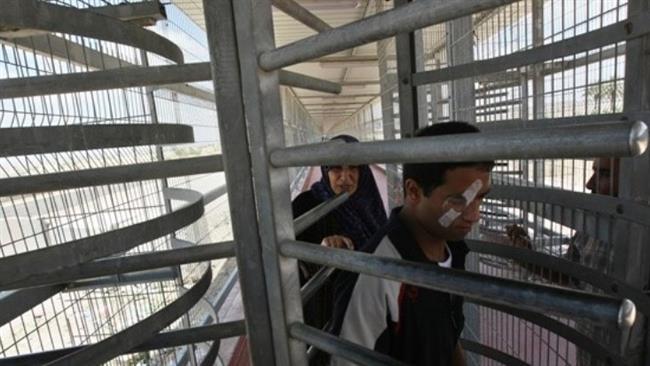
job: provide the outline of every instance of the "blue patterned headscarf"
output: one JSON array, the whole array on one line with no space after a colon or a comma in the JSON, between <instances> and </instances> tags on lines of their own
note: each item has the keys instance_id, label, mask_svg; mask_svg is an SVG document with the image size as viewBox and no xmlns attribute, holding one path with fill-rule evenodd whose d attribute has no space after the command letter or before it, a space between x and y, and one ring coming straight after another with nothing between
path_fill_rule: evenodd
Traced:
<instances>
[{"instance_id":1,"label":"blue patterned headscarf","mask_svg":"<svg viewBox=\"0 0 650 366\"><path fill-rule=\"evenodd\" d=\"M360 247L387 222L386 212L373 175L368 165L359 165L359 179L357 189L348 200L332 212L341 228L341 235L349 237L354 243L356 250ZM312 185L311 192L318 200L323 201L329 200L335 196L330 185L328 173L328 166L321 166L322 179ZM342 140L348 143L359 143L356 138L346 135L338 135L331 140Z\"/></svg>"}]
</instances>

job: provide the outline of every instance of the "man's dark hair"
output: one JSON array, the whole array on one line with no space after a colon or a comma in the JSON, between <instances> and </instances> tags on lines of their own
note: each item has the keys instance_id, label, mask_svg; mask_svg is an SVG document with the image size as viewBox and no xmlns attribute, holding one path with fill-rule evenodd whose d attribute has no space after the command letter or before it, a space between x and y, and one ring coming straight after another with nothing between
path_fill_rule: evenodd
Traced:
<instances>
[{"instance_id":1,"label":"man's dark hair","mask_svg":"<svg viewBox=\"0 0 650 366\"><path fill-rule=\"evenodd\" d=\"M438 162L430 163L407 163L403 165L403 183L408 179L414 180L422 189L425 195L429 196L434 189L444 183L445 175L447 171L462 167L470 167L474 166L485 167L486 170L491 170L494 165L494 161L478 161L476 162L454 162L442 163ZM477 127L468 123L459 121L454 121L450 122L434 124L416 131L415 137L435 136L456 134L469 133L479 133L480 131Z\"/></svg>"}]
</instances>

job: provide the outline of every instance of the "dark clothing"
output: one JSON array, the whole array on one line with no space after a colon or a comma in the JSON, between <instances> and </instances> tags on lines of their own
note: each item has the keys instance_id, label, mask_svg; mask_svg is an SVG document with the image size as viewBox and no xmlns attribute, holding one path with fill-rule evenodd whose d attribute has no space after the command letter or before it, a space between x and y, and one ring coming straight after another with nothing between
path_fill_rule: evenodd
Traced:
<instances>
[{"instance_id":1,"label":"dark clothing","mask_svg":"<svg viewBox=\"0 0 650 366\"><path fill-rule=\"evenodd\" d=\"M326 237L334 235L344 236L351 239L355 248L359 248L376 232L386 223L387 219L382 200L369 166L362 164L359 168L359 178L356 191L342 204L301 233L296 236L297 240L318 244ZM333 309L334 297L334 291L332 285L339 274L337 270L308 303L303 304L304 323L322 330L330 321ZM322 176L321 180L313 184L309 191L303 192L292 201L293 218L298 217L324 202L336 197L330 186L328 171L329 167L323 166L321 170ZM301 286L305 284L321 267L317 265L300 261L299 265ZM311 366L328 364L329 356L324 353L320 353L310 362ZM359 142L348 136L340 136L334 139L341 139L347 142Z\"/></svg>"},{"instance_id":2,"label":"dark clothing","mask_svg":"<svg viewBox=\"0 0 650 366\"><path fill-rule=\"evenodd\" d=\"M446 366L450 365L461 332L464 326L463 303L462 297L367 275L346 272L337 279L335 308L332 332L343 338L410 364L432 366ZM465 269L465 258L469 250L463 241L448 243L448 260L443 263L433 263L427 259L398 213L401 208L397 208L393 212L387 226L382 230L360 250L377 255L461 270ZM331 365L350 365L346 360L334 358Z\"/></svg>"}]
</instances>

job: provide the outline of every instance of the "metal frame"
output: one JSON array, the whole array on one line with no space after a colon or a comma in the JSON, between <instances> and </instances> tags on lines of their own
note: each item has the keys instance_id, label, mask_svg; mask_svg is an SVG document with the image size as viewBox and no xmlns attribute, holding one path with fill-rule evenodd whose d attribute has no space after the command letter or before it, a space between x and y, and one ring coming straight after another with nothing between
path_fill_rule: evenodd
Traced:
<instances>
[{"instance_id":1,"label":"metal frame","mask_svg":"<svg viewBox=\"0 0 650 366\"><path fill-rule=\"evenodd\" d=\"M506 136L498 131L473 135L353 144L326 143L286 148L279 91L281 83L338 93L341 86L276 69L448 20L462 27L472 14L511 3L515 0L461 0L434 5L419 0L333 30L320 23L321 33L278 49L274 45L271 0L203 0L211 54L211 65L199 64L18 79L0 85L16 87L4 97L65 92L192 81L214 77L223 155L151 164L151 172L116 178L105 176L143 170L141 165L75 172L76 176L88 179L72 184L70 174L21 177L0 181L23 185L40 179L53 180L6 194L26 193L174 176L159 168L192 163L193 167L177 172L181 175L226 170L239 271L252 361L256 364L306 366L305 341L323 347L329 352L370 364L394 364L387 358L308 328L302 322L302 301L295 258L459 294L484 301L531 311L545 311L565 316L587 318L595 323L627 330L634 324L635 308L631 301L478 275L295 242L295 233L346 197L338 198L292 223L287 167L303 165L453 161L611 156L627 157L640 155L647 149L648 133L646 125L635 121L514 131ZM142 270L227 255L231 248L201 247L91 262L173 232L203 215L203 197L195 192L166 191L166 198L190 199L190 204L169 214L121 229L43 249L0 259L0 288L7 289L66 282L100 274L114 274L125 268ZM627 40L626 53L644 60L648 29L647 0L635 0L633 19L572 39L501 58L453 66L444 70L419 74L412 63L415 52L410 52L409 65L398 59L399 76L407 78L408 89L416 95L418 83L466 78L571 54L603 44ZM179 48L140 28L113 18L29 0L6 0L10 10L0 13L0 24L26 29L66 32L115 41L155 53L181 64L183 60ZM209 286L210 272L208 268L198 284L166 309L103 341L79 350L49 353L54 363L98 363L134 349L149 339L159 339L156 333L189 309ZM418 98L402 93L399 102L410 102L412 107L404 109L403 137L417 126ZM646 88L627 96L625 112L647 114ZM624 160L622 176L629 178L636 167L647 173L647 156L634 161ZM481 345L465 342L470 349L516 365L516 361ZM41 290L21 290L14 295L33 301L59 289L50 287ZM647 195L647 189L639 181L623 189L623 198L629 200L637 194ZM617 253L620 262L641 249L641 240ZM59 21L65 16L78 16L82 25L72 28ZM461 109L474 98L473 94L453 97ZM223 186L209 193L210 201L224 193ZM38 16L48 10L54 14L54 23ZM617 239L627 238L622 224L618 229ZM326 277L328 270L323 270L310 286ZM173 73L146 80L162 70ZM114 35L105 35L104 29L116 30ZM630 77L625 88L632 90ZM644 313L648 304L640 301ZM54 149L70 150L70 145ZM282 5L297 5L287 0Z\"/></svg>"}]
</instances>

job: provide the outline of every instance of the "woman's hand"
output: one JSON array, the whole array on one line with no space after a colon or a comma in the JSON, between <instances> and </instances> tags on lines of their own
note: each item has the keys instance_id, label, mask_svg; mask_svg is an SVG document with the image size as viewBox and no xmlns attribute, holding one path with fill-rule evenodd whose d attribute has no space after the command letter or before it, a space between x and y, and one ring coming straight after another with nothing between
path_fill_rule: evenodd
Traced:
<instances>
[{"instance_id":1,"label":"woman's hand","mask_svg":"<svg viewBox=\"0 0 650 366\"><path fill-rule=\"evenodd\" d=\"M349 249L353 250L354 246L352 240L344 236L338 235L333 235L324 238L321 243L321 245L334 248L345 249Z\"/></svg>"}]
</instances>

